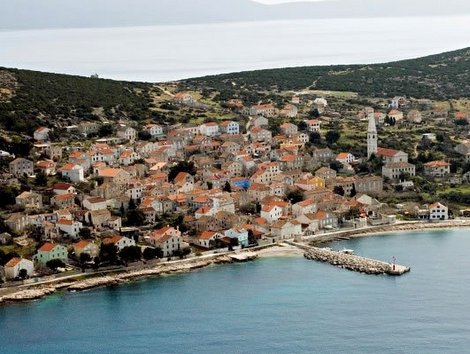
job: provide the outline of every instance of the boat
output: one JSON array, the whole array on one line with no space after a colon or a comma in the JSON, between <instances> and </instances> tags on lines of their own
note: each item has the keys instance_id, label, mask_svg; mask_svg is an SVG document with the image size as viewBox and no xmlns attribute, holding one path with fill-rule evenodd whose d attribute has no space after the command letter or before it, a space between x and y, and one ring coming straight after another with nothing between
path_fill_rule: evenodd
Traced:
<instances>
[{"instance_id":1,"label":"boat","mask_svg":"<svg viewBox=\"0 0 470 354\"><path fill-rule=\"evenodd\" d=\"M340 251L340 252L346 254L350 254L350 255L354 254L354 250L350 249L343 249L341 250Z\"/></svg>"}]
</instances>

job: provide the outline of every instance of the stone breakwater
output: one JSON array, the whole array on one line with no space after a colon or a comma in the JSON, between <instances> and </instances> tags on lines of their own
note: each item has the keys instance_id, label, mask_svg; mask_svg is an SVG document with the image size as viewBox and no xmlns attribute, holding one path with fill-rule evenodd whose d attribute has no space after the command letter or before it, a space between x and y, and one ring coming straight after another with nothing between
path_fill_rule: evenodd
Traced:
<instances>
[{"instance_id":1,"label":"stone breakwater","mask_svg":"<svg viewBox=\"0 0 470 354\"><path fill-rule=\"evenodd\" d=\"M380 274L397 275L401 275L410 271L409 267L398 265L393 265L389 263L344 253L343 252L314 247L310 247L305 253L304 256L306 259L324 262L346 269L367 274L382 275Z\"/></svg>"}]
</instances>

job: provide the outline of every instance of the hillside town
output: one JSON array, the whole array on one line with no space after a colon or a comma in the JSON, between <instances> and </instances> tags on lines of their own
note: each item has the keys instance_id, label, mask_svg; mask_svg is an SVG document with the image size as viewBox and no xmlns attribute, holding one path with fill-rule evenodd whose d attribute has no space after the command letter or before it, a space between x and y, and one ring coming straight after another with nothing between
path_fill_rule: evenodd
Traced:
<instances>
[{"instance_id":1,"label":"hillside town","mask_svg":"<svg viewBox=\"0 0 470 354\"><path fill-rule=\"evenodd\" d=\"M271 102L247 106L239 99L228 99L222 103L233 119L208 119L198 124L190 123L165 124L156 121L138 122L124 118L117 122L85 121L65 128L71 138L64 143L53 125L34 130L32 149L26 157L18 157L7 151L2 151L2 232L0 236L1 281L14 282L28 278L79 269L90 271L111 267L125 267L131 262L198 257L207 253L263 245L341 230L352 230L372 226L393 224L400 220L417 220L435 222L469 214L467 210L456 210L430 192L426 203L411 199L393 202L394 196L416 190L419 178L441 184L461 185L470 181L470 172L453 169L449 156L425 162L418 169L407 152L382 145L387 127L421 125L427 117L405 97L395 97L383 104L381 109L361 107L354 112L355 130L365 138L355 142L361 149L343 151L334 147L341 135L334 126L343 113L332 110L326 97L306 99L296 93L279 108ZM168 99L170 104L185 110L204 110L205 105L188 92L179 92ZM470 140L452 147L462 161L470 161ZM420 137L423 144L431 144L440 138L431 130ZM436 108L432 113L433 121L440 118L443 113ZM460 112L454 119L467 120L468 116Z\"/></svg>"}]
</instances>

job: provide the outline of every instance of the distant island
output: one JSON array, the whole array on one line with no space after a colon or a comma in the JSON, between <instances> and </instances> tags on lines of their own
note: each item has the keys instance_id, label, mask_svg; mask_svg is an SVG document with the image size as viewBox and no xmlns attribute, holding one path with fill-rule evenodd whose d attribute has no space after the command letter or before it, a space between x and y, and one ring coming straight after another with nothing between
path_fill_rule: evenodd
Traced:
<instances>
[{"instance_id":1,"label":"distant island","mask_svg":"<svg viewBox=\"0 0 470 354\"><path fill-rule=\"evenodd\" d=\"M342 18L362 18L383 17L436 16L462 15L470 13L470 3L465 0L449 0L445 2L434 0L347 0L287 3L275 5L265 5L252 0L132 0L43 0L39 1L21 0L0 0L0 29L70 28L142 26L188 24L200 24L229 22Z\"/></svg>"}]
</instances>

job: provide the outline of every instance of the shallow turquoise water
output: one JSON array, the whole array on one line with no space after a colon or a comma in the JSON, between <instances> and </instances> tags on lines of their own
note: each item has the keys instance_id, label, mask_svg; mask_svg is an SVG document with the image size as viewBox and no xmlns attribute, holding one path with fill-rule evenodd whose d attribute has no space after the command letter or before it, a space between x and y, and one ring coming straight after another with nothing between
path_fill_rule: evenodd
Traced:
<instances>
[{"instance_id":1,"label":"shallow turquoise water","mask_svg":"<svg viewBox=\"0 0 470 354\"><path fill-rule=\"evenodd\" d=\"M301 258L271 258L245 264L214 267L189 274L139 281L128 285L72 294L57 294L37 302L0 308L0 353L266 353L466 353L470 346L470 256L470 230L456 230L421 233L410 233L354 240L331 245L337 248L353 248L357 254L387 260L396 255L398 263L412 266L412 272L402 277L374 276L363 275Z\"/></svg>"}]
</instances>

